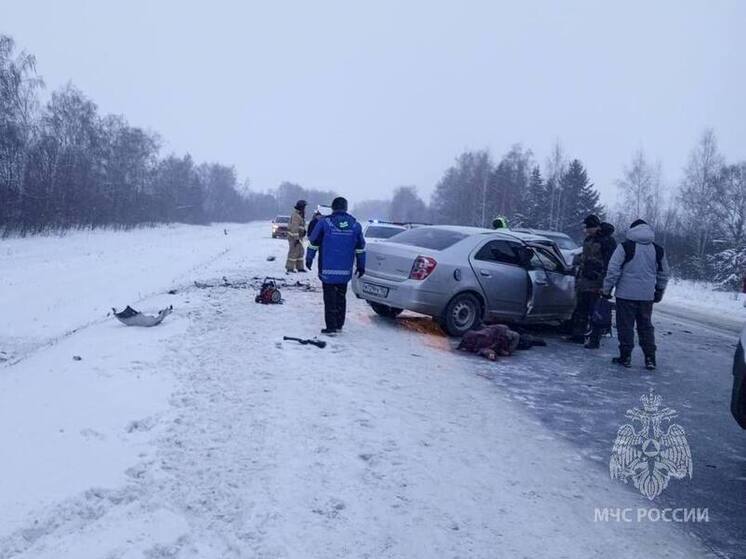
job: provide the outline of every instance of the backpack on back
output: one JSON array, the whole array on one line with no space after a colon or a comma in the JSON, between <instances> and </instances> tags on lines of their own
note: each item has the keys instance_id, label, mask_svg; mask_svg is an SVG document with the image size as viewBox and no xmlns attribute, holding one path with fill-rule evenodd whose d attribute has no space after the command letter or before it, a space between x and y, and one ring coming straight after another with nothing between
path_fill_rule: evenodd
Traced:
<instances>
[{"instance_id":1,"label":"backpack on back","mask_svg":"<svg viewBox=\"0 0 746 559\"><path fill-rule=\"evenodd\" d=\"M634 258L637 243L630 240L625 240L622 244L625 253L625 257L621 267L623 267ZM664 248L653 242L654 249L655 247L657 270L658 272L662 271L662 262L664 255Z\"/></svg>"}]
</instances>

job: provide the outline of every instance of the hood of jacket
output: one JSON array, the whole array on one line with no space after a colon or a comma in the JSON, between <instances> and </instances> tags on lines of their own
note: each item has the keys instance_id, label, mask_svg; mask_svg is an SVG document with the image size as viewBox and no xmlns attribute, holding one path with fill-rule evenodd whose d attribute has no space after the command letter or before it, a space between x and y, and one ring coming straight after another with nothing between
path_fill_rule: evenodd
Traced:
<instances>
[{"instance_id":1,"label":"hood of jacket","mask_svg":"<svg viewBox=\"0 0 746 559\"><path fill-rule=\"evenodd\" d=\"M642 244L649 244L653 242L654 238L654 232L651 226L647 224L641 224L628 230L626 234L627 240Z\"/></svg>"},{"instance_id":2,"label":"hood of jacket","mask_svg":"<svg viewBox=\"0 0 746 559\"><path fill-rule=\"evenodd\" d=\"M611 224L607 222L602 222L600 226L600 230L598 234L600 236L612 236L615 231L615 227Z\"/></svg>"}]
</instances>

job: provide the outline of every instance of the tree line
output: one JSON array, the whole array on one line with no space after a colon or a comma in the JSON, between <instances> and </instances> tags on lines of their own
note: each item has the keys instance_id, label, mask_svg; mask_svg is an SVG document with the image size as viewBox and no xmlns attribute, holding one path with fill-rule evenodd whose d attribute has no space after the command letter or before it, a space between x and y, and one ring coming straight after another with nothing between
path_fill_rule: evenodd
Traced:
<instances>
[{"instance_id":1,"label":"tree line","mask_svg":"<svg viewBox=\"0 0 746 559\"><path fill-rule=\"evenodd\" d=\"M385 216L394 221L408 221L488 227L496 216L507 217L511 226L563 231L578 239L583 218L591 213L603 215L605 210L599 201L599 195L588 175L586 168L580 160L567 158L560 146L556 146L543 171L529 150L516 143L496 164L487 150L462 152L445 172L436 186L428 204L419 197L414 186L403 186L396 189L391 200L368 200L357 205L355 211L364 216L375 213L378 217Z\"/></svg>"},{"instance_id":2,"label":"tree line","mask_svg":"<svg viewBox=\"0 0 746 559\"><path fill-rule=\"evenodd\" d=\"M138 224L163 222L206 223L212 221L244 221L272 216L278 209L275 195L249 192L247 183L241 184L233 167L219 163L197 163L189 154L160 156L160 138L155 134L129 124L123 116L100 114L95 103L71 84L52 92L47 102L42 105L38 97L44 81L36 74L36 57L24 51L18 51L11 37L0 35L0 234L32 233L50 229L109 226L129 227Z\"/></svg>"},{"instance_id":3,"label":"tree line","mask_svg":"<svg viewBox=\"0 0 746 559\"><path fill-rule=\"evenodd\" d=\"M278 213L288 213L298 198L307 199L310 208L327 203L337 194L332 190L309 189L286 181L270 192L253 192L246 181L240 181L233 165L195 162L190 155L161 155L159 135L129 124L123 116L100 114L95 103L70 83L52 93L43 105L39 99L44 80L37 74L35 56L17 49L12 38L0 34L0 234L22 234L73 227L130 226L164 222L205 223L213 221L245 221L270 218ZM412 185L395 188L391 199L360 201L353 210L361 218L386 218L396 221L488 226L496 215L508 217L510 225L562 231L580 241L582 218L593 212L612 222L622 236L631 220L644 218L656 228L658 242L665 246L673 270L679 277L712 280L729 290L740 286L746 263L746 161L728 163L719 151L714 131L705 130L693 148L677 184L668 183L662 178L660 162L652 161L642 150L635 153L617 181L618 202L605 209L581 159L568 156L558 142L542 166L536 161L531 150L516 143L497 162L487 150L465 151L445 170L427 203Z\"/></svg>"},{"instance_id":4,"label":"tree line","mask_svg":"<svg viewBox=\"0 0 746 559\"><path fill-rule=\"evenodd\" d=\"M626 225L634 216L643 218L656 228L658 242L665 246L676 272L680 277L712 281L725 289L739 289L746 273L746 161L728 162L720 152L714 131L705 129L691 151L682 171L682 176L678 184L666 184L661 173L661 163L653 161L641 150L634 154L617 183L619 200L610 213L615 222Z\"/></svg>"},{"instance_id":5,"label":"tree line","mask_svg":"<svg viewBox=\"0 0 746 559\"><path fill-rule=\"evenodd\" d=\"M359 203L354 210L359 216L385 218L395 221L408 221L489 227L494 217L499 215L507 217L511 226L562 231L578 241L582 240L582 219L593 212L615 225L618 239L622 239L630 223L640 217L655 227L657 242L665 247L674 275L684 278L713 281L724 289L739 289L746 273L746 162L728 163L719 151L713 130L705 130L690 153L678 183L666 183L662 177L661 162L652 162L642 149L634 154L616 182L618 201L607 208L600 203L598 192L581 160L567 155L558 141L543 166L536 162L531 151L518 144L512 146L496 163L487 150L465 151L445 170L428 203L420 198L414 186L404 186L396 189L391 200L369 200Z\"/></svg>"}]
</instances>

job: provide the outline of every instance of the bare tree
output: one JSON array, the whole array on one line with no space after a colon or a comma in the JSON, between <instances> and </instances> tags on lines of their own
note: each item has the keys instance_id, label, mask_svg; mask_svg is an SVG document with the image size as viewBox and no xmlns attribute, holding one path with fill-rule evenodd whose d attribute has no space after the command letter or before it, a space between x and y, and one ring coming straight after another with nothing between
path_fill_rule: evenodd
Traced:
<instances>
[{"instance_id":1,"label":"bare tree","mask_svg":"<svg viewBox=\"0 0 746 559\"><path fill-rule=\"evenodd\" d=\"M548 228L558 230L560 227L560 223L563 210L562 177L566 174L568 163L568 159L566 155L559 139L557 139L554 144L552 151L545 164L545 170L547 194L549 198L549 207Z\"/></svg>"},{"instance_id":2,"label":"bare tree","mask_svg":"<svg viewBox=\"0 0 746 559\"><path fill-rule=\"evenodd\" d=\"M704 263L711 240L713 219L717 194L719 189L720 173L724 164L724 160L718 149L716 137L713 130L709 129L702 134L698 143L691 153L687 164L684 170L684 178L681 185L680 196L681 209L693 242L694 254L692 264L698 268L700 274L705 274Z\"/></svg>"},{"instance_id":3,"label":"bare tree","mask_svg":"<svg viewBox=\"0 0 746 559\"><path fill-rule=\"evenodd\" d=\"M634 155L630 164L624 168L623 178L616 182L621 200L620 214L624 216L624 221L629 221L640 218L653 224L657 223L660 215L662 199L661 168L660 161L654 164L649 162L643 150L639 149Z\"/></svg>"},{"instance_id":4,"label":"bare tree","mask_svg":"<svg viewBox=\"0 0 746 559\"><path fill-rule=\"evenodd\" d=\"M416 187L412 186L401 186L395 190L392 198L390 214L391 220L398 222L427 222L428 218L428 210L424 201L418 196Z\"/></svg>"},{"instance_id":5,"label":"bare tree","mask_svg":"<svg viewBox=\"0 0 746 559\"><path fill-rule=\"evenodd\" d=\"M722 170L722 177L714 206L717 218L718 228L718 237L716 241L716 253L710 257L710 261L713 266L715 274L714 279L724 287L729 288L738 288L742 279L746 262L746 161L736 165L729 165Z\"/></svg>"}]
</instances>

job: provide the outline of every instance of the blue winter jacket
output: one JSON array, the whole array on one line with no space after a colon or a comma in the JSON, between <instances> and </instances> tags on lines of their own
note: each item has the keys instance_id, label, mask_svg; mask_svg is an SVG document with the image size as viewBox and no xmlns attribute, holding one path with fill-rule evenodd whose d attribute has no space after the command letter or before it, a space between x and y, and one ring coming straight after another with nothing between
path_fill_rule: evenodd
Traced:
<instances>
[{"instance_id":1,"label":"blue winter jacket","mask_svg":"<svg viewBox=\"0 0 746 559\"><path fill-rule=\"evenodd\" d=\"M320 220L314 228L309 238L309 245L306 256L306 262L309 268L318 250L319 254L319 277L323 283L340 284L349 282L352 277L352 269L354 259L359 270L364 271L366 259L365 250L365 242L361 227L354 217L345 212L340 211Z\"/></svg>"}]
</instances>

